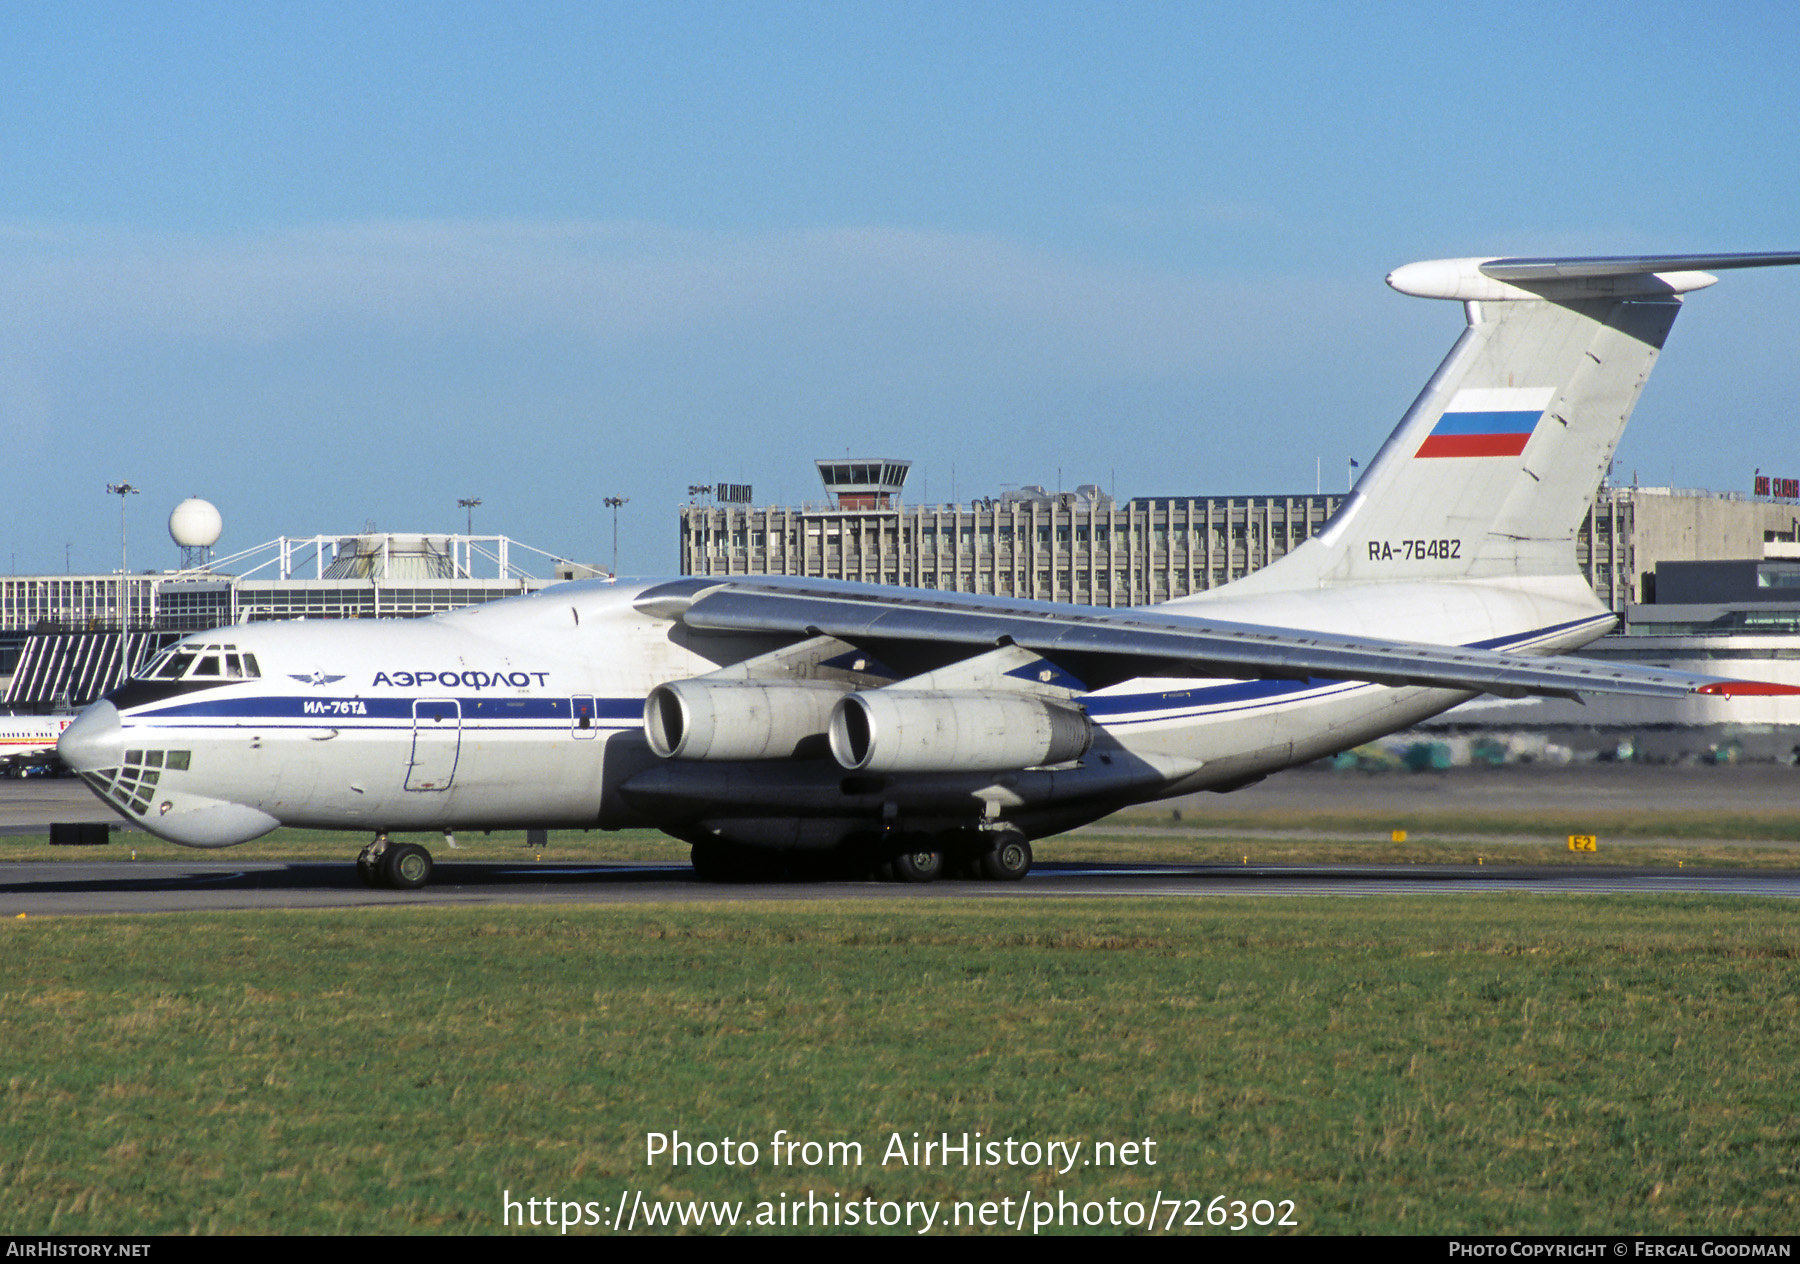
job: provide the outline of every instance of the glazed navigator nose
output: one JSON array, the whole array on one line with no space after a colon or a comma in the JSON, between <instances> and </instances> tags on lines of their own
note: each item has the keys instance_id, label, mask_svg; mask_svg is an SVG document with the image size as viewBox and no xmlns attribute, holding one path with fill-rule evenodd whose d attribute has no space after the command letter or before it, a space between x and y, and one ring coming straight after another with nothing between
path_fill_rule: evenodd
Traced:
<instances>
[{"instance_id":1,"label":"glazed navigator nose","mask_svg":"<svg viewBox=\"0 0 1800 1264\"><path fill-rule=\"evenodd\" d=\"M62 734L57 743L57 754L74 772L81 773L117 768L123 763L123 738L119 712L111 702L100 701L87 708Z\"/></svg>"}]
</instances>

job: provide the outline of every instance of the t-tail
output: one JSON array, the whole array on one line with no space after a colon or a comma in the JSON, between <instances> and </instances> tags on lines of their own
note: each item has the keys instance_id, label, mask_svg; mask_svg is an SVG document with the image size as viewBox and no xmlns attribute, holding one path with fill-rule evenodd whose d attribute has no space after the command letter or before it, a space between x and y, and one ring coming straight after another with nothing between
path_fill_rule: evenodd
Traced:
<instances>
[{"instance_id":1,"label":"t-tail","mask_svg":"<svg viewBox=\"0 0 1800 1264\"><path fill-rule=\"evenodd\" d=\"M1576 576L1574 538L1682 303L1681 295L1717 281L1704 270L1800 263L1800 253L1652 257L1452 259L1409 264L1388 275L1388 285L1407 295L1463 301L1469 325L1342 505L1318 535L1276 563L1230 586L1232 592L1277 591L1346 584Z\"/></svg>"}]
</instances>

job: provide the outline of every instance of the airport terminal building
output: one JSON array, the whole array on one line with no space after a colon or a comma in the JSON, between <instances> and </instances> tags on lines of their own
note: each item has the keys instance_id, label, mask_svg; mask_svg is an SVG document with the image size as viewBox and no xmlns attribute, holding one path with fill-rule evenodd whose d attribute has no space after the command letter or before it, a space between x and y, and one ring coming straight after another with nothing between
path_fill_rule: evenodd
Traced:
<instances>
[{"instance_id":1,"label":"airport terminal building","mask_svg":"<svg viewBox=\"0 0 1800 1264\"><path fill-rule=\"evenodd\" d=\"M1337 494L1139 497L1120 504L1091 484L1060 493L1033 486L957 505L908 505L902 498L908 463L890 457L818 461L828 501L791 507L689 502L679 515L681 572L691 575L787 574L1111 606L1157 602L1217 587L1269 564L1319 531L1344 497ZM1600 488L1576 537L1576 562L1601 600L1621 617L1621 631L1583 650L1583 655L1800 685L1800 499L1636 485ZM1582 729L1733 727L1776 754L1795 744L1783 731L1800 723L1800 706L1789 698L1695 699L1682 703L1599 699L1588 704L1483 700L1457 709L1436 722L1443 725Z\"/></svg>"},{"instance_id":2,"label":"airport terminal building","mask_svg":"<svg viewBox=\"0 0 1800 1264\"><path fill-rule=\"evenodd\" d=\"M910 463L893 457L818 461L827 500L796 506L755 506L742 484L699 489L679 511L679 569L684 575L795 575L1117 607L1156 602L1214 588L1269 564L1320 531L1343 498L1340 494L1138 497L1121 504L1092 484L1057 493L1030 486L959 504L907 504L902 497ZM230 557L164 573L0 576L0 682L8 709L31 713L82 705L112 687L164 645L191 631L267 619L416 617L530 592L558 580L602 574L500 536L369 533L283 538ZM1621 615L1623 629L1583 653L1800 684L1800 499L1668 488L1601 488L1576 538L1576 561L1601 600ZM1617 725L1719 724L1725 707L1737 722L1765 726L1800 725L1800 709L1786 699L1750 703L1695 700L1683 709L1664 704L1473 704L1452 713L1457 723Z\"/></svg>"},{"instance_id":3,"label":"airport terminal building","mask_svg":"<svg viewBox=\"0 0 1800 1264\"><path fill-rule=\"evenodd\" d=\"M115 686L160 649L187 633L241 623L275 619L400 618L428 615L534 591L556 581L603 573L499 536L372 533L281 538L217 562L171 572L0 577L0 673L6 707L14 712L42 712L84 705Z\"/></svg>"},{"instance_id":4,"label":"airport terminal building","mask_svg":"<svg viewBox=\"0 0 1800 1264\"><path fill-rule=\"evenodd\" d=\"M690 502L680 512L680 570L685 575L786 574L1109 606L1157 603L1226 584L1274 561L1320 530L1344 497L1338 494L1138 497L1120 505L1093 484L1055 493L1033 486L957 505L908 505L901 500L909 463L892 457L817 461L829 501L792 507ZM1681 488L1601 488L1576 538L1577 563L1603 601L1623 616L1632 604L1652 602L1658 562L1800 556L1800 502Z\"/></svg>"}]
</instances>

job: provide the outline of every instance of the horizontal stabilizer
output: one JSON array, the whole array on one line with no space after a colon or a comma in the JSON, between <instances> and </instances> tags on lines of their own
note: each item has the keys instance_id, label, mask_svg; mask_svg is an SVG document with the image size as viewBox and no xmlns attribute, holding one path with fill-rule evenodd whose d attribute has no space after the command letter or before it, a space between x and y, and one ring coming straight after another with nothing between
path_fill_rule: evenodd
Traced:
<instances>
[{"instance_id":1,"label":"horizontal stabilizer","mask_svg":"<svg viewBox=\"0 0 1800 1264\"><path fill-rule=\"evenodd\" d=\"M1710 271L1740 268L1800 264L1800 253L1736 253L1732 254L1654 256L1614 256L1559 258L1510 258L1494 259L1480 265L1480 271L1492 278L1508 282L1642 275L1670 272Z\"/></svg>"},{"instance_id":2,"label":"horizontal stabilizer","mask_svg":"<svg viewBox=\"0 0 1800 1264\"><path fill-rule=\"evenodd\" d=\"M1646 256L1466 258L1421 261L1396 268L1386 280L1398 292L1418 297L1471 301L1571 300L1675 295L1710 286L1717 280L1708 271L1800 264L1800 252Z\"/></svg>"}]
</instances>

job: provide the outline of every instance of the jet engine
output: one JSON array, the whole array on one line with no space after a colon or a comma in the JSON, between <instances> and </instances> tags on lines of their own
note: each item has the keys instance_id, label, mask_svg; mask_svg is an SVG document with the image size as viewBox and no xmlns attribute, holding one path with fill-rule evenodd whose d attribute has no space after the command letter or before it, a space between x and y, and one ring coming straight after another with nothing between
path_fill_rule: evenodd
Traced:
<instances>
[{"instance_id":1,"label":"jet engine","mask_svg":"<svg viewBox=\"0 0 1800 1264\"><path fill-rule=\"evenodd\" d=\"M845 693L844 685L813 681L708 681L688 679L657 686L645 699L644 730L651 749L664 758L716 761L783 759L793 757L800 742L824 735L834 706Z\"/></svg>"},{"instance_id":2,"label":"jet engine","mask_svg":"<svg viewBox=\"0 0 1800 1264\"><path fill-rule=\"evenodd\" d=\"M972 771L999 771L1067 762L1081 757L1092 744L1092 723L1081 708L1062 702L1025 694L885 689L852 693L839 701L830 719L829 740L833 755L845 769L878 773Z\"/></svg>"}]
</instances>

